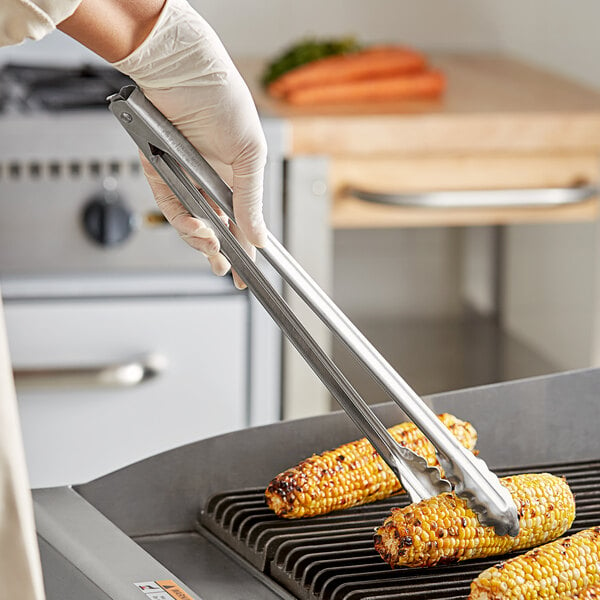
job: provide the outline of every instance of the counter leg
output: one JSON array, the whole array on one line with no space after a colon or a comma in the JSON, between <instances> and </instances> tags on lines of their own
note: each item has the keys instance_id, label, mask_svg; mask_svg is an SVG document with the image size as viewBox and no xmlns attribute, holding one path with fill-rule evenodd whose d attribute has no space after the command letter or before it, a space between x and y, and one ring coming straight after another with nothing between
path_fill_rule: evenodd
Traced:
<instances>
[{"instance_id":1,"label":"counter leg","mask_svg":"<svg viewBox=\"0 0 600 600\"><path fill-rule=\"evenodd\" d=\"M331 293L333 238L330 224L331 198L328 186L328 160L324 157L312 156L290 158L286 163L285 180L285 231L284 244L292 255L327 293ZM289 342L285 341L283 352L283 415L285 419L297 418L329 412L331 395ZM331 354L331 335L329 331L289 287L284 296L296 314L307 326L317 341L327 352Z\"/></svg>"}]
</instances>

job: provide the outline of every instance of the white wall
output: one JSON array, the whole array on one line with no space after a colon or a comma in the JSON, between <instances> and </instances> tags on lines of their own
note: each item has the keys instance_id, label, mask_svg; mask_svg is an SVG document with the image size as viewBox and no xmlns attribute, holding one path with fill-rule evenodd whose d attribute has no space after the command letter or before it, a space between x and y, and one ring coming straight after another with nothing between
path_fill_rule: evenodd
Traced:
<instances>
[{"instance_id":1,"label":"white wall","mask_svg":"<svg viewBox=\"0 0 600 600\"><path fill-rule=\"evenodd\" d=\"M362 42L393 41L433 48L478 49L494 47L500 37L493 20L489 18L485 5L477 0L421 0L417 2L406 0L378 0L371 2L359 0L237 0L190 0L192 4L218 32L232 55L270 56L297 39L307 36L356 35ZM59 32L40 42L28 43L18 49L0 49L0 60L28 58L49 61L55 59L71 62L79 59L94 60L86 51L71 43Z\"/></svg>"},{"instance_id":2,"label":"white wall","mask_svg":"<svg viewBox=\"0 0 600 600\"><path fill-rule=\"evenodd\" d=\"M343 35L352 34L364 42L383 41L403 42L427 49L477 50L502 51L523 57L593 84L600 86L600 37L597 32L600 21L600 2L593 0L428 0L302 0L190 0L215 28L233 55L270 56L295 40L307 36ZM94 56L61 34L56 32L43 41L35 43L30 42L20 47L0 49L0 63L9 60L42 60L46 62L96 60Z\"/></svg>"},{"instance_id":3,"label":"white wall","mask_svg":"<svg viewBox=\"0 0 600 600\"><path fill-rule=\"evenodd\" d=\"M309 35L340 35L353 34L363 41L396 41L431 49L476 50L498 50L523 57L600 87L600 37L597 32L600 21L600 2L596 0L442 0L375 0L369 3L362 0L221 0L191 0L196 7L216 29L233 54L269 55L296 39Z\"/></svg>"},{"instance_id":4,"label":"white wall","mask_svg":"<svg viewBox=\"0 0 600 600\"><path fill-rule=\"evenodd\" d=\"M570 76L600 87L600 36L598 32L600 20L600 2L595 0L440 0L323 0L191 0L219 33L231 53L267 56L297 39L309 35L340 35L353 34L365 42L380 41L402 42L427 49L477 50L500 51L519 56Z\"/></svg>"},{"instance_id":5,"label":"white wall","mask_svg":"<svg viewBox=\"0 0 600 600\"><path fill-rule=\"evenodd\" d=\"M600 36L597 31L600 20L600 2L596 0L479 0L376 0L369 2L361 0L220 0L191 0L191 4L213 25L233 55L270 56L294 41L305 36L354 35L363 42L385 41L402 42L426 49L501 51L518 56L600 87ZM57 31L40 42L29 42L19 47L0 49L0 63L9 60L39 60L47 62L72 62L98 60L95 56Z\"/></svg>"},{"instance_id":6,"label":"white wall","mask_svg":"<svg viewBox=\"0 0 600 600\"><path fill-rule=\"evenodd\" d=\"M596 0L509 0L495 1L484 0L486 15L497 24L494 42L497 48L594 86L600 87L600 37L599 33L600 15L600 3Z\"/></svg>"},{"instance_id":7,"label":"white wall","mask_svg":"<svg viewBox=\"0 0 600 600\"><path fill-rule=\"evenodd\" d=\"M293 41L306 36L328 36L353 34L365 42L382 41L402 42L432 48L479 49L493 47L498 36L495 23L489 17L484 3L477 0L390 0L376 0L368 3L363 0L256 0L192 0L192 2L220 34L225 44L234 54L269 55Z\"/></svg>"}]
</instances>

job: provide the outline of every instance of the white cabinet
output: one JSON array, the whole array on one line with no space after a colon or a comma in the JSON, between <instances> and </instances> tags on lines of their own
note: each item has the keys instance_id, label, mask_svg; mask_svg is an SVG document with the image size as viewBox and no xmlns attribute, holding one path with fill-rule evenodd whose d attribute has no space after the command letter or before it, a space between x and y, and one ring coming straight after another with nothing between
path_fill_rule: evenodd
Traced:
<instances>
[{"instance_id":1,"label":"white cabinet","mask_svg":"<svg viewBox=\"0 0 600 600\"><path fill-rule=\"evenodd\" d=\"M24 386L17 389L25 447L32 488L83 482L151 455L195 440L246 426L249 418L248 377L248 304L245 294L162 298L42 300L7 300L5 304L10 350L15 371L42 368L50 371L116 364L153 353L163 356L167 365L154 379L129 387L100 387L87 384L59 385L38 391Z\"/></svg>"}]
</instances>

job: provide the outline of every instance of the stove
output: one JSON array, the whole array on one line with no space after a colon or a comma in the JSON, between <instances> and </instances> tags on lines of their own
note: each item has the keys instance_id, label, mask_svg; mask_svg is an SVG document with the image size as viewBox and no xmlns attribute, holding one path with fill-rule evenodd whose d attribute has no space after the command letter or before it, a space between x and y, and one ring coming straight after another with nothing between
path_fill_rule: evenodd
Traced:
<instances>
[{"instance_id":1,"label":"stove","mask_svg":"<svg viewBox=\"0 0 600 600\"><path fill-rule=\"evenodd\" d=\"M9 63L0 68L0 110L10 112L29 112L43 110L56 111L106 108L106 97L122 86L133 83L127 76L112 68L95 65L83 65L75 67L55 67Z\"/></svg>"},{"instance_id":2,"label":"stove","mask_svg":"<svg viewBox=\"0 0 600 600\"><path fill-rule=\"evenodd\" d=\"M159 267L199 267L196 257L178 246L176 233L171 231L155 204L140 167L137 150L108 111L106 97L131 80L110 67L86 65L78 67L49 67L32 65L6 64L0 71L0 88L2 96L0 119L0 208L7 217L0 226L0 275L4 277L12 275L84 272L128 272ZM43 235L38 244L33 246L23 233L34 229ZM57 238L55 230L65 232Z\"/></svg>"},{"instance_id":3,"label":"stove","mask_svg":"<svg viewBox=\"0 0 600 600\"><path fill-rule=\"evenodd\" d=\"M481 571L503 559L499 556L428 569L389 568L373 549L373 528L382 522L392 506L406 504L407 498L398 497L306 520L286 521L277 518L268 511L261 495L271 477L304 458L358 437L358 433L345 414L334 414L259 427L212 438L163 453L84 485L33 491L48 600L87 598L142 600L154 593L162 600L176 598L211 600L257 599L348 600L434 599L457 600L467 597L471 580ZM600 453L598 400L600 393L600 369L590 369L440 394L425 399L434 412L451 412L472 422L478 431L480 456L500 475L543 470L566 476L576 495L577 517L570 532L600 524ZM405 419L394 403L374 407L387 426ZM169 595L164 589L178 589L178 595Z\"/></svg>"}]
</instances>

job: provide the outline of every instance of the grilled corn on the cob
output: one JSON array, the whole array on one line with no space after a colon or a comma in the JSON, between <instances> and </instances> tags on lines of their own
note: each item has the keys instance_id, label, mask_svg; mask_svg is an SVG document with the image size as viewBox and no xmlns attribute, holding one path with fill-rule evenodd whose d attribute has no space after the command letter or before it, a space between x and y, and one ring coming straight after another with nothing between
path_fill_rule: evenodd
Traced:
<instances>
[{"instance_id":1,"label":"grilled corn on the cob","mask_svg":"<svg viewBox=\"0 0 600 600\"><path fill-rule=\"evenodd\" d=\"M268 506L279 516L290 518L310 517L336 510L379 500L402 491L399 481L368 441L364 438L307 459L296 466L280 474L270 482L265 492ZM427 459L429 465L438 465L434 447L412 422L405 422L390 428L389 432L398 443L409 448ZM463 446L472 450L477 440L476 431L471 424L446 413L438 416Z\"/></svg>"},{"instance_id":2,"label":"grilled corn on the cob","mask_svg":"<svg viewBox=\"0 0 600 600\"><path fill-rule=\"evenodd\" d=\"M595 527L555 541L483 571L471 584L470 600L496 600L503 599L526 600L543 598L547 600L569 598L596 598L600 595L576 595L582 593L590 586L597 586L600 582L600 527ZM598 593L598 587L589 589L588 594Z\"/></svg>"},{"instance_id":3,"label":"grilled corn on the cob","mask_svg":"<svg viewBox=\"0 0 600 600\"><path fill-rule=\"evenodd\" d=\"M509 490L516 505L520 519L520 531L516 537L498 536L492 527L481 526L475 513L466 505L466 501L452 493L445 493L402 508L395 508L375 534L375 547L385 561L392 566L424 567L501 554L517 549L527 548L547 542L560 536L570 527L575 515L575 504L572 492L564 479L544 473L519 475L503 478L499 481Z\"/></svg>"},{"instance_id":4,"label":"grilled corn on the cob","mask_svg":"<svg viewBox=\"0 0 600 600\"><path fill-rule=\"evenodd\" d=\"M570 596L570 600L600 600L600 584L598 585L592 585Z\"/></svg>"}]
</instances>

